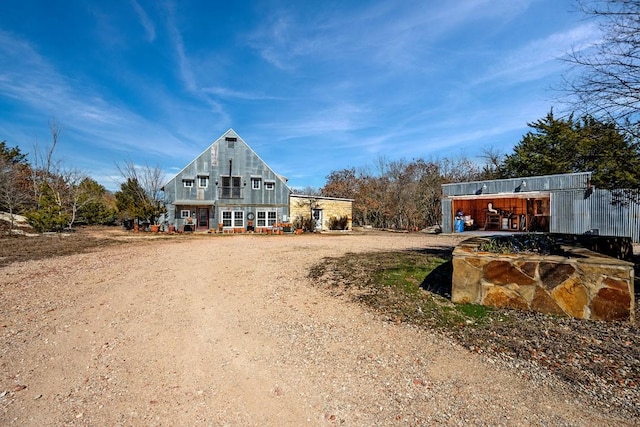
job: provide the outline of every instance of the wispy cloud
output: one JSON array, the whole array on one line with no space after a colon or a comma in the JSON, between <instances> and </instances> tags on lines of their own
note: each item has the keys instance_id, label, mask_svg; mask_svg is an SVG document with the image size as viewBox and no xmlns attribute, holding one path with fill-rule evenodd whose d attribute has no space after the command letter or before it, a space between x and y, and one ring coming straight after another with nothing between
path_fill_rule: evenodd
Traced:
<instances>
[{"instance_id":1,"label":"wispy cloud","mask_svg":"<svg viewBox=\"0 0 640 427\"><path fill-rule=\"evenodd\" d=\"M164 131L162 127L151 122L137 113L104 98L90 87L79 85L61 74L27 42L14 35L0 31L0 55L3 59L0 65L0 96L11 98L32 111L40 113L38 117L32 117L32 120L46 122L54 118L73 133L80 135L86 145L107 146L122 150L137 150L141 145L160 155L170 154L181 144ZM140 134L141 129L145 129L145 134ZM30 73L23 73L27 68Z\"/></svg>"},{"instance_id":2,"label":"wispy cloud","mask_svg":"<svg viewBox=\"0 0 640 427\"><path fill-rule=\"evenodd\" d=\"M213 95L220 98L232 99L255 100L281 100L286 98L279 96L267 95L246 91L242 91L224 87L205 87L201 89L204 93L207 93Z\"/></svg>"},{"instance_id":3,"label":"wispy cloud","mask_svg":"<svg viewBox=\"0 0 640 427\"><path fill-rule=\"evenodd\" d=\"M230 119L223 105L211 97L207 91L202 89L195 76L190 59L187 55L185 49L184 41L180 30L176 23L176 6L171 0L164 3L166 15L167 28L171 41L173 50L176 56L177 61L178 73L187 91L201 102L205 103L208 107L210 112L220 116L222 122L230 123Z\"/></svg>"},{"instance_id":4,"label":"wispy cloud","mask_svg":"<svg viewBox=\"0 0 640 427\"><path fill-rule=\"evenodd\" d=\"M365 106L342 102L337 102L320 109L311 111L307 110L297 115L286 121L279 123L264 123L258 126L262 129L268 129L272 132L277 132L279 138L283 140L295 139L311 137L316 137L323 134L332 134L348 132L353 132L371 127L369 112L369 108Z\"/></svg>"},{"instance_id":5,"label":"wispy cloud","mask_svg":"<svg viewBox=\"0 0 640 427\"><path fill-rule=\"evenodd\" d=\"M184 41L180 32L175 22L175 5L171 2L164 2L166 17L167 28L172 42L172 47L177 59L179 75L187 89L192 92L195 92L197 87L193 73L188 59L185 53Z\"/></svg>"},{"instance_id":6,"label":"wispy cloud","mask_svg":"<svg viewBox=\"0 0 640 427\"><path fill-rule=\"evenodd\" d=\"M132 5L139 19L141 24L145 30L147 36L147 40L150 42L154 41L156 37L155 25L154 24L145 11L140 5L137 0L131 0Z\"/></svg>"},{"instance_id":7,"label":"wispy cloud","mask_svg":"<svg viewBox=\"0 0 640 427\"><path fill-rule=\"evenodd\" d=\"M555 33L541 39L531 41L510 53L493 66L480 78L473 83L477 84L485 84L490 81L499 81L503 84L511 84L540 79L554 73L558 73L562 65L559 59L566 56L569 51L573 49L581 50L587 48L599 39L601 35L595 23L586 23L562 32Z\"/></svg>"},{"instance_id":8,"label":"wispy cloud","mask_svg":"<svg viewBox=\"0 0 640 427\"><path fill-rule=\"evenodd\" d=\"M360 5L350 8L348 3L338 10L325 11L303 16L292 9L282 8L267 11L261 25L247 36L247 44L258 52L263 59L278 69L293 71L300 65L298 61L308 58L315 60L331 59L335 61L346 60L350 63L357 62L363 57L369 62L401 65L416 62L415 52L426 48L444 35L465 26L468 22L499 18L504 21L520 14L535 0L484 0L480 1L456 1L454 7L449 3L441 5L432 2L414 1L395 3L374 3L367 8Z\"/></svg>"}]
</instances>

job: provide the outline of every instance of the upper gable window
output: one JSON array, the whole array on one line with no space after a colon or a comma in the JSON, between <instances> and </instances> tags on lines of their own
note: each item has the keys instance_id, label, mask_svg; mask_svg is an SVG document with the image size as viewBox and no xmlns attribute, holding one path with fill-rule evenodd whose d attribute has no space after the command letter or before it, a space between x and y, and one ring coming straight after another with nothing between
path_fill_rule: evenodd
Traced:
<instances>
[{"instance_id":1,"label":"upper gable window","mask_svg":"<svg viewBox=\"0 0 640 427\"><path fill-rule=\"evenodd\" d=\"M205 176L201 176L199 177L198 178L198 187L203 188L207 188L208 186L208 182L209 178Z\"/></svg>"},{"instance_id":2,"label":"upper gable window","mask_svg":"<svg viewBox=\"0 0 640 427\"><path fill-rule=\"evenodd\" d=\"M192 179L184 179L183 182L184 187L187 188L192 188L194 184L194 180Z\"/></svg>"},{"instance_id":3,"label":"upper gable window","mask_svg":"<svg viewBox=\"0 0 640 427\"><path fill-rule=\"evenodd\" d=\"M222 185L220 191L220 198L242 198L241 177L237 176L221 176Z\"/></svg>"},{"instance_id":4,"label":"upper gable window","mask_svg":"<svg viewBox=\"0 0 640 427\"><path fill-rule=\"evenodd\" d=\"M226 137L225 140L227 143L227 147L231 149L235 148L235 143L237 140L237 138L233 137Z\"/></svg>"},{"instance_id":5,"label":"upper gable window","mask_svg":"<svg viewBox=\"0 0 640 427\"><path fill-rule=\"evenodd\" d=\"M275 188L275 181L266 181L265 180L264 185L265 190L274 190Z\"/></svg>"},{"instance_id":6,"label":"upper gable window","mask_svg":"<svg viewBox=\"0 0 640 427\"><path fill-rule=\"evenodd\" d=\"M259 190L261 187L261 178L252 177L251 180L251 188L254 190Z\"/></svg>"}]
</instances>

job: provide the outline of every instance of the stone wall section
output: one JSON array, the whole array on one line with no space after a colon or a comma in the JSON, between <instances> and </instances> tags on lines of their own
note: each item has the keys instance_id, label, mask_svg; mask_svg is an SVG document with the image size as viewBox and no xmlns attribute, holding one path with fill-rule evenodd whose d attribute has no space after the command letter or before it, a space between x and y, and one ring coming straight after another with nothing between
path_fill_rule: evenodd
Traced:
<instances>
[{"instance_id":1,"label":"stone wall section","mask_svg":"<svg viewBox=\"0 0 640 427\"><path fill-rule=\"evenodd\" d=\"M317 209L321 209L323 221L322 230L329 230L329 222L332 217L342 217L346 216L348 219L347 229L352 230L352 201L344 199L318 198L308 196L290 195L290 210L291 222L298 216L306 217L310 217L311 213L310 202Z\"/></svg>"},{"instance_id":2,"label":"stone wall section","mask_svg":"<svg viewBox=\"0 0 640 427\"><path fill-rule=\"evenodd\" d=\"M632 263L576 247L564 248L568 256L550 255L501 254L478 251L478 246L488 238L476 237L464 241L455 248L453 256L452 302L457 303L471 303L497 307L531 310L558 315L565 315L583 319L606 320L635 320L634 283L634 271Z\"/></svg>"}]
</instances>

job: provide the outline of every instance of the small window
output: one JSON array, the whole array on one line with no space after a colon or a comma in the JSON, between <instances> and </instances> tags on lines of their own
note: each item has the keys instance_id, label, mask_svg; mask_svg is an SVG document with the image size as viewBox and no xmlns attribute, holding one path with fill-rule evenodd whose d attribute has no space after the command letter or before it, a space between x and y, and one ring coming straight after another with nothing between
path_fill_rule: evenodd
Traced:
<instances>
[{"instance_id":1,"label":"small window","mask_svg":"<svg viewBox=\"0 0 640 427\"><path fill-rule=\"evenodd\" d=\"M251 178L251 188L254 190L259 190L261 187L261 178Z\"/></svg>"},{"instance_id":2,"label":"small window","mask_svg":"<svg viewBox=\"0 0 640 427\"><path fill-rule=\"evenodd\" d=\"M181 210L180 213L181 218L186 218L190 217L190 211L188 210Z\"/></svg>"},{"instance_id":3,"label":"small window","mask_svg":"<svg viewBox=\"0 0 640 427\"><path fill-rule=\"evenodd\" d=\"M206 177L202 176L203 177L198 177L198 186L201 188L207 188L208 186L208 179L210 178Z\"/></svg>"},{"instance_id":4,"label":"small window","mask_svg":"<svg viewBox=\"0 0 640 427\"><path fill-rule=\"evenodd\" d=\"M275 188L275 182L273 181L265 181L264 184L264 188L267 190L274 190Z\"/></svg>"},{"instance_id":5,"label":"small window","mask_svg":"<svg viewBox=\"0 0 640 427\"><path fill-rule=\"evenodd\" d=\"M190 179L186 179L182 181L185 188L192 188L194 184L194 180Z\"/></svg>"}]
</instances>

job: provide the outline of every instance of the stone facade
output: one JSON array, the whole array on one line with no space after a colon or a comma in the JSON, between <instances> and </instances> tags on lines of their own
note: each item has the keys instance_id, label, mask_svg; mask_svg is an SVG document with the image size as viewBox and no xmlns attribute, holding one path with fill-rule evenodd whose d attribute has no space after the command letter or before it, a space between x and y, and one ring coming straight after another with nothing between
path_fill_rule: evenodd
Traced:
<instances>
[{"instance_id":1,"label":"stone facade","mask_svg":"<svg viewBox=\"0 0 640 427\"><path fill-rule=\"evenodd\" d=\"M558 315L566 315L583 319L606 320L635 320L634 305L634 267L632 263L596 253L580 247L564 247L567 256L549 255L501 254L477 251L479 246L487 237L474 237L463 242L454 249L453 257L452 302L457 303L471 303L497 307L531 310Z\"/></svg>"},{"instance_id":2,"label":"stone facade","mask_svg":"<svg viewBox=\"0 0 640 427\"><path fill-rule=\"evenodd\" d=\"M319 228L324 231L329 230L329 222L332 217L338 218L346 216L348 218L347 229L352 230L352 210L353 200L347 199L292 194L290 197L290 204L289 209L292 221L297 217L309 217L313 210L320 211L321 224Z\"/></svg>"}]
</instances>

